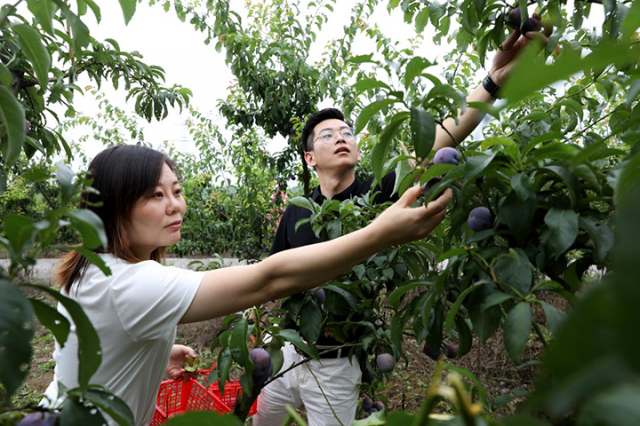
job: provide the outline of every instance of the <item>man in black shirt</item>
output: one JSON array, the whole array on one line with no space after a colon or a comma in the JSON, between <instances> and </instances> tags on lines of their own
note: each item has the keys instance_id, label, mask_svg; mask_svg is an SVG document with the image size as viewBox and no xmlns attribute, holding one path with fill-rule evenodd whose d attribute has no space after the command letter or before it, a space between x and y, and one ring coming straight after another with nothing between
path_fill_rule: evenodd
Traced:
<instances>
[{"instance_id":1,"label":"man in black shirt","mask_svg":"<svg viewBox=\"0 0 640 426\"><path fill-rule=\"evenodd\" d=\"M305 404L309 426L339 426L336 414L344 425L349 425L355 418L361 373L358 361L347 358L348 351L336 350L327 354L319 361L312 361L287 373L283 378L275 381L264 388L258 401L258 411L253 420L255 426L280 426L287 415L286 405L298 406ZM315 168L320 184L309 197L319 205L327 198L343 201L356 196L361 196L370 191L373 179L362 182L355 176L355 168L361 157L352 126L338 109L328 108L311 115L305 124L302 134L306 161L309 166ZM503 49L494 56L492 67L486 78L468 97L467 102L493 103L497 92L515 63L514 59L531 38L538 37L545 41L550 32L545 29L545 33L528 33L523 37L516 31L503 43ZM301 219L310 217L311 211L290 204L286 209L279 225L270 254L319 242L308 222L295 230L296 223ZM442 126L438 126L433 149L437 150L446 146L454 147L474 130L483 118L483 113L469 107L460 117L457 125L452 117L444 121ZM384 176L380 185L375 203L397 200L397 194L393 193L396 173L392 172ZM303 359L289 343L283 349L286 367ZM323 336L317 343L319 351L325 351L338 344ZM331 409L327 406L325 397L331 402ZM317 388L317 379L322 389Z\"/></svg>"}]
</instances>

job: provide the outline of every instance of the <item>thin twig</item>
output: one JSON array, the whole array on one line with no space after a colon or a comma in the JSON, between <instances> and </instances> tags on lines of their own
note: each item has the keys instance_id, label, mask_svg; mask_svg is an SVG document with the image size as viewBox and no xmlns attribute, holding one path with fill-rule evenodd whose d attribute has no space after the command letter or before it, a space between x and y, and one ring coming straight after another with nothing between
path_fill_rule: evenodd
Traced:
<instances>
[{"instance_id":1,"label":"thin twig","mask_svg":"<svg viewBox=\"0 0 640 426\"><path fill-rule=\"evenodd\" d=\"M345 426L344 425L333 408L330 402L318 380L315 374L312 370L309 365L306 365L306 366L316 382L316 383L333 414L335 419L339 422L341 426Z\"/></svg>"}]
</instances>

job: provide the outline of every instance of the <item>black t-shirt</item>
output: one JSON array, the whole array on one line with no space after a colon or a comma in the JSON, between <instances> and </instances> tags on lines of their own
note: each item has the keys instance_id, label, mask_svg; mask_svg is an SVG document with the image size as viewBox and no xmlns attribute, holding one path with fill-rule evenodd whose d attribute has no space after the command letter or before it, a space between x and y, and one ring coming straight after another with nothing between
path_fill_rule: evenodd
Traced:
<instances>
[{"instance_id":1,"label":"black t-shirt","mask_svg":"<svg viewBox=\"0 0 640 426\"><path fill-rule=\"evenodd\" d=\"M289 204L284 213L278 228L275 239L269 254L270 255L289 249L322 242L314 233L310 224L306 223L295 230L296 223L301 219L310 217L311 211L304 208ZM384 176L380 185L375 187L373 192L378 192L373 201L377 204L382 204L388 201L397 201L398 197L397 193L393 193L396 175L393 171ZM332 198L341 202L357 196L366 195L371 189L373 177L365 182L361 182L356 178L352 185ZM325 334L320 336L316 343L324 345L337 345L341 343ZM322 204L326 198L322 194L318 186L311 195L306 195L318 204Z\"/></svg>"},{"instance_id":2,"label":"black t-shirt","mask_svg":"<svg viewBox=\"0 0 640 426\"><path fill-rule=\"evenodd\" d=\"M315 235L309 222L300 226L296 233L295 226L298 221L304 218L309 218L311 214L310 210L290 204L286 208L277 230L275 239L269 254L272 255L281 251L304 246L321 242ZM374 192L379 192L373 201L377 204L381 204L388 201L397 201L398 197L397 193L393 193L396 177L395 172L391 172L384 176L380 185L374 188ZM373 177L365 182L361 182L357 178L350 186L340 193L334 195L333 199L341 202L349 199L353 197L364 195L370 191L373 181ZM321 205L326 198L321 194L320 187L317 187L311 195L304 195L308 198Z\"/></svg>"}]
</instances>

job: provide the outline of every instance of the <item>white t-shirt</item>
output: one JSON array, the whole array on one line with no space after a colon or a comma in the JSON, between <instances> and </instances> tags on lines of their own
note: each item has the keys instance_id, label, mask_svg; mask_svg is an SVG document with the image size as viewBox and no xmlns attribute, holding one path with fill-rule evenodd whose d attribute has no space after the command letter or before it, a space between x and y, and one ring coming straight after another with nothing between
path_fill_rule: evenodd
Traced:
<instances>
[{"instance_id":1,"label":"white t-shirt","mask_svg":"<svg viewBox=\"0 0 640 426\"><path fill-rule=\"evenodd\" d=\"M205 273L164 266L154 261L146 261L134 264L104 253L102 258L111 269L112 275L107 277L94 265L89 266L79 287L75 286L69 296L77 301L83 308L99 335L102 349L102 363L89 383L103 385L125 401L133 412L136 425L147 426L153 417L158 389L163 378L175 338L177 324L191 304ZM58 394L58 381L68 388L77 387L78 360L77 356L78 342L72 322L71 332L63 349L57 343L53 356L56 363L54 380L45 393L51 401L55 401ZM71 318L60 304L57 309L69 319Z\"/></svg>"}]
</instances>

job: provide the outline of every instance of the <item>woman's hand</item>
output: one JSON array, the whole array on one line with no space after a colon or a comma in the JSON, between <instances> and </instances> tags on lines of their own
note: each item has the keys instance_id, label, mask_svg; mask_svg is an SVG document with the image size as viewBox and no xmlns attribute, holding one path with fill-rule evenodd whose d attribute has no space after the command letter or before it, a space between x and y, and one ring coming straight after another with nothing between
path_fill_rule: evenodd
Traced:
<instances>
[{"instance_id":1,"label":"woman's hand","mask_svg":"<svg viewBox=\"0 0 640 426\"><path fill-rule=\"evenodd\" d=\"M172 378L176 378L184 376L184 380L187 381L191 378L196 378L198 373L197 371L190 373L186 372L184 368L184 363L187 358L197 358L197 355L193 349L183 345L173 345L165 374Z\"/></svg>"},{"instance_id":2,"label":"woman's hand","mask_svg":"<svg viewBox=\"0 0 640 426\"><path fill-rule=\"evenodd\" d=\"M530 31L522 35L519 30L514 30L502 45L502 50L499 50L494 57L491 69L489 73L490 77L497 85L502 87L505 81L518 61L517 59L526 46L533 40L539 40L541 46L545 46L548 42L548 37L553 33L553 28L549 23L542 21L542 31L538 32ZM538 19L538 16L535 12L532 16L534 19Z\"/></svg>"},{"instance_id":3,"label":"woman's hand","mask_svg":"<svg viewBox=\"0 0 640 426\"><path fill-rule=\"evenodd\" d=\"M371 226L377 227L383 234L384 238L388 241L385 245L393 245L400 244L421 239L425 237L435 229L445 217L448 204L452 201L453 192L448 188L440 197L432 201L423 207L415 208L411 206L422 193L422 189L420 185L416 185L406 191L398 201L382 213L374 222Z\"/></svg>"}]
</instances>

